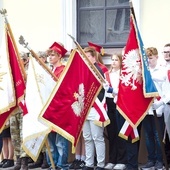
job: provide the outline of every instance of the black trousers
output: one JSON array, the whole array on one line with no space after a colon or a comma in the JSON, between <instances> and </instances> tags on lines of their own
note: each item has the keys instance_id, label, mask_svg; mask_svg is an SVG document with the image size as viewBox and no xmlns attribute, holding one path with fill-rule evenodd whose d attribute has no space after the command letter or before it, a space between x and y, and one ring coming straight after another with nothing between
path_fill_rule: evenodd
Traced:
<instances>
[{"instance_id":1,"label":"black trousers","mask_svg":"<svg viewBox=\"0 0 170 170\"><path fill-rule=\"evenodd\" d=\"M0 155L1 153L3 144L2 137L2 132L0 135Z\"/></svg>"},{"instance_id":2,"label":"black trousers","mask_svg":"<svg viewBox=\"0 0 170 170\"><path fill-rule=\"evenodd\" d=\"M119 163L126 164L127 160L126 155L126 148L125 143L126 141L118 136L120 129L121 126L118 121L120 119L117 116L116 104L113 102L113 98L106 98L106 100L108 111L107 113L110 120L110 124L106 127L108 136L109 144L109 162L115 164Z\"/></svg>"},{"instance_id":3,"label":"black trousers","mask_svg":"<svg viewBox=\"0 0 170 170\"><path fill-rule=\"evenodd\" d=\"M170 141L167 133L166 132L165 145L165 152L167 160L167 163L170 164Z\"/></svg>"}]
</instances>

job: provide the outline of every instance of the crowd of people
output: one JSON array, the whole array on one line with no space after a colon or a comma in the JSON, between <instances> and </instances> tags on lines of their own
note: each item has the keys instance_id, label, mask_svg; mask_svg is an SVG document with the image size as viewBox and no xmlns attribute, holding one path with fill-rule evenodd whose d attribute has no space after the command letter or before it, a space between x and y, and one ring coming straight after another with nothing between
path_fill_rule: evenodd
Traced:
<instances>
[{"instance_id":1,"label":"crowd of people","mask_svg":"<svg viewBox=\"0 0 170 170\"><path fill-rule=\"evenodd\" d=\"M119 84L122 62L122 57L124 54L124 50L120 53L111 55L112 64L107 68L102 61L102 47L89 41L88 43L88 47L84 48L85 54L100 73L106 81L103 86L97 97L101 103L105 98L106 104L106 108L105 106L110 123L103 126L94 123L99 112L92 106L86 119L76 148L75 158L72 162L68 162L69 156L69 141L55 131L51 131L48 135L48 141L52 157L56 170L78 169L89 170L97 169L98 170L113 170L138 170L139 166L138 159L140 140L133 143L130 137L126 140L118 136L125 121L124 117L120 113L117 109L116 104L119 91ZM169 141L170 133L170 115L170 81L170 44L166 44L164 47L163 54L166 64L164 65L159 64L158 59L159 54L157 48L153 47L146 48L146 52L151 76L160 96L159 98L155 98L153 103L148 110L148 113L138 126L138 131L140 136L141 127L143 127L145 140L147 151L147 157L148 161L140 167L142 170L153 168L157 170L161 170L165 165L165 161L170 164L170 145ZM0 149L2 161L0 163L0 169L17 170L25 170L37 168L52 170L53 169L46 147L44 146L36 162L33 161L26 153L21 146L22 144L22 125L23 113L21 109L19 112L11 116L3 131L0 135ZM37 54L42 60L48 66L58 79L66 65L61 61L67 52L63 44L54 42L46 52L38 52ZM26 72L29 66L29 53L20 53ZM162 150L162 142L164 138L166 142L165 146ZM106 139L108 142L108 154L106 151ZM104 137L105 131L107 134L107 139ZM164 151L166 154L166 159L163 155ZM159 130L157 127L158 124Z\"/></svg>"}]
</instances>

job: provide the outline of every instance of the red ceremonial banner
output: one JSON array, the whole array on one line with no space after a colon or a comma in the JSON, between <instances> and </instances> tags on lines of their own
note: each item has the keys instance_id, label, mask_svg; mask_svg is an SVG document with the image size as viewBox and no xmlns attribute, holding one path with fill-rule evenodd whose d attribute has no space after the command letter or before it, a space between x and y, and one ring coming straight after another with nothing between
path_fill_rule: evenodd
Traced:
<instances>
[{"instance_id":1,"label":"red ceremonial banner","mask_svg":"<svg viewBox=\"0 0 170 170\"><path fill-rule=\"evenodd\" d=\"M136 128L145 116L147 113L147 111L151 104L153 100L153 97L148 97L147 99L144 95L144 84L143 84L145 81L143 76L145 71L143 66L142 59L144 52L139 52L142 51L144 47L141 48L137 30L133 16L134 15L131 15L130 26L130 31L123 58L122 59L122 68L120 77L119 90L117 103L117 107L119 111L122 115L129 123L133 128ZM145 82L148 83L153 83L151 78L150 82Z\"/></svg>"},{"instance_id":2,"label":"red ceremonial banner","mask_svg":"<svg viewBox=\"0 0 170 170\"><path fill-rule=\"evenodd\" d=\"M5 28L6 41L5 43L7 48L6 48L8 57L9 59L11 72L13 80L15 93L15 97L17 102L16 105L11 108L10 109L10 110L0 115L0 131L2 131L11 114L13 113L13 114L17 112L18 110L18 106L24 98L25 86L24 78L23 78L21 70L18 59L17 52L15 48L14 43L8 30L6 29Z\"/></svg>"},{"instance_id":3,"label":"red ceremonial banner","mask_svg":"<svg viewBox=\"0 0 170 170\"><path fill-rule=\"evenodd\" d=\"M87 62L78 52L74 50L70 56L67 64L53 92L50 98L43 109L41 113L40 118L50 125L55 131L63 136L72 142L72 151L74 152L75 147L77 143L82 130L83 125L90 108L94 102L94 101L98 94L101 89L101 84L97 77L91 68L87 63Z\"/></svg>"},{"instance_id":4,"label":"red ceremonial banner","mask_svg":"<svg viewBox=\"0 0 170 170\"><path fill-rule=\"evenodd\" d=\"M7 32L8 48L9 55L11 68L13 77L14 84L15 88L16 98L18 102L19 106L20 104L20 102L24 99L24 95L26 87L25 84L23 76L20 65L19 64L19 55L18 57L17 52L14 46L14 43L11 38L9 34L9 32Z\"/></svg>"}]
</instances>

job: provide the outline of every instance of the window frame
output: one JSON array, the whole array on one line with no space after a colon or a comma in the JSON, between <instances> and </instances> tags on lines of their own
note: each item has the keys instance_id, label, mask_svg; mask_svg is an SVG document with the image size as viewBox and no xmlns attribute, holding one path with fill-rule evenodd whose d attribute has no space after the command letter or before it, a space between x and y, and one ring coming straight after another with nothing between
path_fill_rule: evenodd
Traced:
<instances>
[{"instance_id":1,"label":"window frame","mask_svg":"<svg viewBox=\"0 0 170 170\"><path fill-rule=\"evenodd\" d=\"M80 9L80 1L82 0L77 0L77 14L76 12L77 17L77 21L76 24L77 22L76 28L77 26L77 41L80 42L80 45L83 47L87 46L87 43L81 43L80 41L80 27L79 22L81 18L80 17L80 12L82 11L99 10L104 10L104 15L105 21L104 19L103 23L106 31L106 14L107 10L124 9L129 9L130 11L130 5L120 5L110 6L106 6L106 0L105 1L105 6L86 7L81 7ZM124 42L106 42L106 32L105 30L104 37L104 43L99 42L95 42L98 44L104 47L105 48L121 48L125 46L126 45L126 41Z\"/></svg>"}]
</instances>

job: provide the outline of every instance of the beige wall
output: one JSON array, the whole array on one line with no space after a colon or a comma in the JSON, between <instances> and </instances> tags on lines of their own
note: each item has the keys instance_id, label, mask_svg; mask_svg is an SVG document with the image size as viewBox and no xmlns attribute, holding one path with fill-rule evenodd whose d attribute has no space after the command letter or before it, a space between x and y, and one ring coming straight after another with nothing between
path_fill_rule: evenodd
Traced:
<instances>
[{"instance_id":1,"label":"beige wall","mask_svg":"<svg viewBox=\"0 0 170 170\"><path fill-rule=\"evenodd\" d=\"M1 9L6 9L7 11L8 16L7 17L11 26L15 39L18 45L19 50L25 50L22 46L18 44L18 40L20 35L23 35L26 41L27 42L28 42L30 47L35 51L42 50L46 50L54 41L58 41L62 42L65 46L71 48L70 45L72 46L72 43L66 33L70 33L66 28L70 28L72 33L73 28L68 25L69 24L68 19L72 21L71 17L73 16L67 13L69 12L72 13L72 11L65 5L66 1L64 0L8 0L3 0L3 3L0 4ZM66 4L70 6L70 2ZM74 22L70 23L73 25ZM2 20L2 16L0 16L1 18ZM68 15L69 17L66 16Z\"/></svg>"},{"instance_id":2,"label":"beige wall","mask_svg":"<svg viewBox=\"0 0 170 170\"><path fill-rule=\"evenodd\" d=\"M141 33L144 43L145 47L153 46L158 48L160 56L160 61L162 57L161 51L162 53L162 48L166 43L170 43L170 24L169 20L170 16L170 1L168 0L143 0L141 1L140 20L140 27Z\"/></svg>"},{"instance_id":3,"label":"beige wall","mask_svg":"<svg viewBox=\"0 0 170 170\"><path fill-rule=\"evenodd\" d=\"M34 50L43 50L47 48L55 41L59 41L63 43L66 47L69 50L73 48L74 44L70 38L67 34L68 33L76 37L76 0L71 1L63 0L2 0L0 2L0 8L6 8L8 13L8 18L16 40L17 42L20 35L23 35L26 40L30 46ZM132 0L134 7L138 24L145 47L152 46L156 46L161 53L162 47L165 43L170 42L170 33L169 35L170 25L169 19L170 17L170 9L169 11L170 4L170 0ZM19 44L19 49L24 49ZM2 15L0 19L2 22Z\"/></svg>"}]
</instances>

